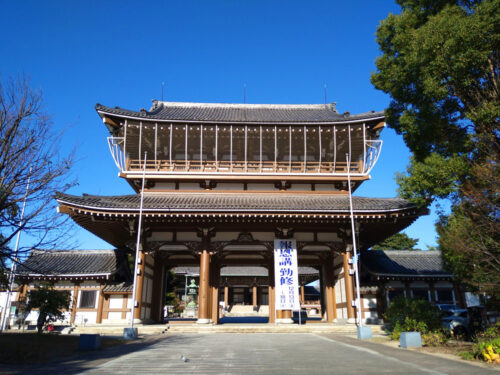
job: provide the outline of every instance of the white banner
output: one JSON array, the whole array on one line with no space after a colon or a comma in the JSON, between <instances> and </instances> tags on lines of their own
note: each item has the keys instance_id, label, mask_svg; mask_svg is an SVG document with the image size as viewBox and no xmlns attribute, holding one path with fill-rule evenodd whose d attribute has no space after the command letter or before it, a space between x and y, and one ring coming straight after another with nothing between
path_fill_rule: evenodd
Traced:
<instances>
[{"instance_id":1,"label":"white banner","mask_svg":"<svg viewBox=\"0 0 500 375\"><path fill-rule=\"evenodd\" d=\"M299 279L298 268L296 244L296 240L292 239L280 240L282 239L275 239L274 246L275 298L276 310L299 310L300 308L298 288L298 283Z\"/></svg>"}]
</instances>

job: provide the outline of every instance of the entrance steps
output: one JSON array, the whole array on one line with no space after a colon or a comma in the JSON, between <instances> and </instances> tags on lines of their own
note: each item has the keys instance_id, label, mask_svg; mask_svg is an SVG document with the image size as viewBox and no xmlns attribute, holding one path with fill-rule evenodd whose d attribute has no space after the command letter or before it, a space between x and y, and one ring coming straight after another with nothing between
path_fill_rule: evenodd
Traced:
<instances>
[{"instance_id":1,"label":"entrance steps","mask_svg":"<svg viewBox=\"0 0 500 375\"><path fill-rule=\"evenodd\" d=\"M166 333L171 334L194 333L281 333L333 333L356 334L357 328L356 324L347 324L316 322L310 322L302 325L294 324L272 324L264 323L260 324L230 323L216 325L208 324L197 324L194 322L174 322L176 323L142 325L140 324L135 325L140 335L150 335ZM98 334L112 336L123 336L123 329L129 325L89 325L84 327L76 327L70 334ZM370 325L373 335L381 335L385 333L381 325Z\"/></svg>"},{"instance_id":2,"label":"entrance steps","mask_svg":"<svg viewBox=\"0 0 500 375\"><path fill-rule=\"evenodd\" d=\"M229 310L225 312L224 316L229 317L245 317L260 316L265 317L269 316L269 305L261 305L254 308L253 306L249 305L232 305Z\"/></svg>"},{"instance_id":3,"label":"entrance steps","mask_svg":"<svg viewBox=\"0 0 500 375\"><path fill-rule=\"evenodd\" d=\"M197 324L185 325L178 324L172 325L167 325L167 333L337 333L356 334L357 330L357 326L353 324L311 323L301 325L295 324L266 324L233 324L211 325L206 326ZM381 326L377 325L371 325L373 335L380 335L385 333Z\"/></svg>"}]
</instances>

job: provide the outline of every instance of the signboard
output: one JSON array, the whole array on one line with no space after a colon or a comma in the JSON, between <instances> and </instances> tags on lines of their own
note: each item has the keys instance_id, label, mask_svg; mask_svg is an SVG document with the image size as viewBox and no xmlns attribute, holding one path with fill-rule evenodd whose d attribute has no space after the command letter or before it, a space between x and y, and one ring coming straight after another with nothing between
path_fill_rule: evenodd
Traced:
<instances>
[{"instance_id":1,"label":"signboard","mask_svg":"<svg viewBox=\"0 0 500 375\"><path fill-rule=\"evenodd\" d=\"M276 310L300 310L300 306L298 288L298 283L299 279L298 268L296 244L296 240L292 239L288 239L284 240L280 239L275 239L274 244L274 254L275 290L275 300Z\"/></svg>"}]
</instances>

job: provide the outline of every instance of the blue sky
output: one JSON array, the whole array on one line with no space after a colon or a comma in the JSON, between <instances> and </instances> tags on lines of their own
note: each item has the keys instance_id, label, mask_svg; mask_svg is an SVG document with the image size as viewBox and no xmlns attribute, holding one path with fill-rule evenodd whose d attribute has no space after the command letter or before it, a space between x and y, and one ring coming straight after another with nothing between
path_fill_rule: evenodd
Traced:
<instances>
[{"instance_id":1,"label":"blue sky","mask_svg":"<svg viewBox=\"0 0 500 375\"><path fill-rule=\"evenodd\" d=\"M150 108L152 98L161 99L161 83L165 82L165 100L204 102L243 102L243 84L246 84L247 103L323 103L326 83L328 101L335 101L339 110L353 113L385 109L390 97L374 89L370 82L370 73L375 70L374 60L379 53L375 38L376 27L390 12L397 13L400 9L390 0L368 1L178 1L146 2L145 1L3 1L0 17L0 32L3 37L0 46L0 71L2 79L24 73L30 77L32 86L43 91L46 109L58 129L70 126L65 135L63 153L67 152L76 145L78 161L74 171L80 184L69 192L75 194L87 193L108 195L132 193L130 186L119 178L106 144L107 132L93 108L96 103L133 109ZM372 172L372 180L364 183L355 195L379 197L396 197L395 172L405 170L410 155L399 135L387 128L383 133L384 146L378 164ZM435 245L435 213L417 220L405 233L420 239L419 248ZM80 248L111 248L108 244L81 229L77 234Z\"/></svg>"}]
</instances>

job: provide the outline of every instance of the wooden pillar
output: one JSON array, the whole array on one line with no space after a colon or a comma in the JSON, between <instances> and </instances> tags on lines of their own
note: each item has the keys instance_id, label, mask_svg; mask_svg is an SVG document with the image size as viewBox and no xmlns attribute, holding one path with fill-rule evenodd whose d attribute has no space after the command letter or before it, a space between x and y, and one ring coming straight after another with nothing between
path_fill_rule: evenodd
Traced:
<instances>
[{"instance_id":1,"label":"wooden pillar","mask_svg":"<svg viewBox=\"0 0 500 375\"><path fill-rule=\"evenodd\" d=\"M159 256L154 256L154 267L152 292L151 309L151 319L155 322L161 323L162 318L163 304L164 300L162 294L164 275L164 267L162 262Z\"/></svg>"},{"instance_id":2,"label":"wooden pillar","mask_svg":"<svg viewBox=\"0 0 500 375\"><path fill-rule=\"evenodd\" d=\"M228 309L229 305L229 286L226 284L224 287L224 305L226 310Z\"/></svg>"},{"instance_id":3,"label":"wooden pillar","mask_svg":"<svg viewBox=\"0 0 500 375\"><path fill-rule=\"evenodd\" d=\"M96 323L102 323L103 309L104 302L103 285L101 284L100 286L98 300L97 312Z\"/></svg>"},{"instance_id":4,"label":"wooden pillar","mask_svg":"<svg viewBox=\"0 0 500 375\"><path fill-rule=\"evenodd\" d=\"M144 275L146 264L146 255L141 249L139 252L139 259L138 270L135 270L135 272L138 272L137 277L136 292L136 296L137 306L135 306L135 301L132 301L134 308L133 307L134 313L134 319L141 319L141 314L143 297L143 293Z\"/></svg>"},{"instance_id":5,"label":"wooden pillar","mask_svg":"<svg viewBox=\"0 0 500 375\"><path fill-rule=\"evenodd\" d=\"M325 279L326 308L327 316L327 322L332 323L336 318L336 307L335 286L334 267L333 260L333 256L329 256L324 267Z\"/></svg>"},{"instance_id":6,"label":"wooden pillar","mask_svg":"<svg viewBox=\"0 0 500 375\"><path fill-rule=\"evenodd\" d=\"M128 303L128 299L129 295L128 294L124 294L122 297L122 306L123 312L122 310L121 318L125 320L127 317Z\"/></svg>"},{"instance_id":7,"label":"wooden pillar","mask_svg":"<svg viewBox=\"0 0 500 375\"><path fill-rule=\"evenodd\" d=\"M304 285L301 285L300 288L300 300L301 304L304 304L305 302L305 289Z\"/></svg>"},{"instance_id":8,"label":"wooden pillar","mask_svg":"<svg viewBox=\"0 0 500 375\"><path fill-rule=\"evenodd\" d=\"M351 265L349 263L350 258L351 260L351 255L349 251L342 254L343 258L344 275L345 289L346 298L347 310L348 319L355 320L355 314L353 306L353 298L354 294L353 283L353 278L350 274Z\"/></svg>"},{"instance_id":9,"label":"wooden pillar","mask_svg":"<svg viewBox=\"0 0 500 375\"><path fill-rule=\"evenodd\" d=\"M252 298L253 308L255 309L257 306L258 305L257 296L258 291L257 290L257 285L254 284L252 288Z\"/></svg>"},{"instance_id":10,"label":"wooden pillar","mask_svg":"<svg viewBox=\"0 0 500 375\"><path fill-rule=\"evenodd\" d=\"M282 310L281 313L281 318L284 319L291 319L292 317L292 311L290 310Z\"/></svg>"},{"instance_id":11,"label":"wooden pillar","mask_svg":"<svg viewBox=\"0 0 500 375\"><path fill-rule=\"evenodd\" d=\"M268 322L271 323L275 323L277 317L277 313L275 309L275 290L274 286L275 282L274 277L274 265L272 262L268 268L268 300L269 314L269 318Z\"/></svg>"},{"instance_id":12,"label":"wooden pillar","mask_svg":"<svg viewBox=\"0 0 500 375\"><path fill-rule=\"evenodd\" d=\"M206 248L201 251L200 260L200 269L199 292L198 323L210 323L209 312L209 290L210 268L210 254Z\"/></svg>"},{"instance_id":13,"label":"wooden pillar","mask_svg":"<svg viewBox=\"0 0 500 375\"><path fill-rule=\"evenodd\" d=\"M325 320L326 316L325 293L326 295L325 287L325 283L324 276L325 278L324 271L324 267L320 265L319 270L319 276L320 296L320 306L321 312L320 310L322 320Z\"/></svg>"},{"instance_id":14,"label":"wooden pillar","mask_svg":"<svg viewBox=\"0 0 500 375\"><path fill-rule=\"evenodd\" d=\"M73 291L72 304L71 314L70 323L73 324L74 324L76 315L77 304L78 300L79 288L80 290L79 284L76 282L75 282Z\"/></svg>"},{"instance_id":15,"label":"wooden pillar","mask_svg":"<svg viewBox=\"0 0 500 375\"><path fill-rule=\"evenodd\" d=\"M214 255L212 258L212 263L211 268L212 272L211 283L211 319L214 324L218 324L219 318L219 292L220 274L220 270L219 263Z\"/></svg>"}]
</instances>

